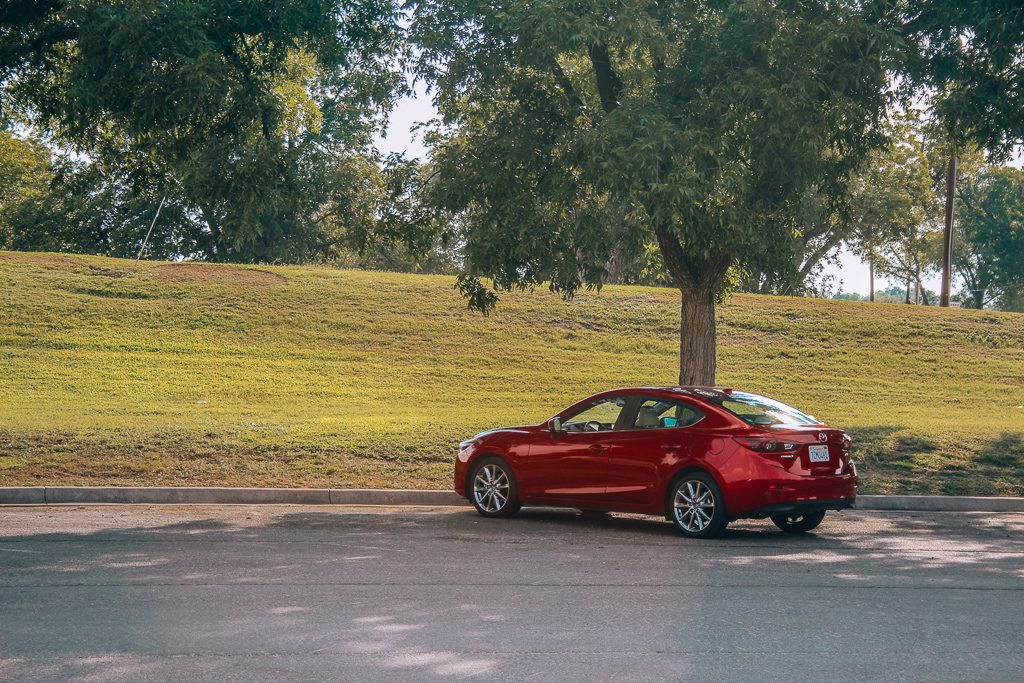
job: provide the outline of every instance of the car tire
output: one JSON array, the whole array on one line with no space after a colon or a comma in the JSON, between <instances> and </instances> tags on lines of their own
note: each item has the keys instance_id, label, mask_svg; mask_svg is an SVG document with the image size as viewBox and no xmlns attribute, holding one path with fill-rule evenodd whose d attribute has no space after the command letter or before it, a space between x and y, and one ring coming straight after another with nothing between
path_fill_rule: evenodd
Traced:
<instances>
[{"instance_id":1,"label":"car tire","mask_svg":"<svg viewBox=\"0 0 1024 683\"><path fill-rule=\"evenodd\" d=\"M517 484L513 470L506 461L496 456L490 456L482 459L476 464L469 479L469 499L479 513L486 517L500 518L514 516L521 508L521 503L518 499Z\"/></svg>"},{"instance_id":2,"label":"car tire","mask_svg":"<svg viewBox=\"0 0 1024 683\"><path fill-rule=\"evenodd\" d=\"M690 538L709 538L720 534L728 524L726 509L721 491L714 479L706 473L694 471L682 475L674 480L668 492L667 509L668 516L679 533Z\"/></svg>"},{"instance_id":3,"label":"car tire","mask_svg":"<svg viewBox=\"0 0 1024 683\"><path fill-rule=\"evenodd\" d=\"M823 509L818 511L808 512L799 514L775 515L770 518L774 524L785 533L804 533L814 529L821 523L826 513Z\"/></svg>"}]
</instances>

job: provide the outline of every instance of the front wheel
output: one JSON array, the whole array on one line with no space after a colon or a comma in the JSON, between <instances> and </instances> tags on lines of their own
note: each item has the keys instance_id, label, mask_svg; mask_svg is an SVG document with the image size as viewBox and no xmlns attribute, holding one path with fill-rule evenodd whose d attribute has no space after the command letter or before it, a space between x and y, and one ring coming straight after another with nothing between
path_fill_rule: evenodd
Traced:
<instances>
[{"instance_id":1,"label":"front wheel","mask_svg":"<svg viewBox=\"0 0 1024 683\"><path fill-rule=\"evenodd\" d=\"M702 472L693 472L683 475L675 481L669 495L670 517L677 530L685 536L696 538L708 538L723 532L728 522L722 493L713 478Z\"/></svg>"},{"instance_id":2,"label":"front wheel","mask_svg":"<svg viewBox=\"0 0 1024 683\"><path fill-rule=\"evenodd\" d=\"M515 477L509 465L502 459L495 457L487 457L480 461L475 468L471 480L471 501L481 515L489 517L510 517L520 510L521 504L517 497L517 489Z\"/></svg>"},{"instance_id":3,"label":"front wheel","mask_svg":"<svg viewBox=\"0 0 1024 683\"><path fill-rule=\"evenodd\" d=\"M772 522L784 532L789 533L803 533L814 529L821 523L827 511L823 510L799 514L777 515L771 517Z\"/></svg>"}]
</instances>

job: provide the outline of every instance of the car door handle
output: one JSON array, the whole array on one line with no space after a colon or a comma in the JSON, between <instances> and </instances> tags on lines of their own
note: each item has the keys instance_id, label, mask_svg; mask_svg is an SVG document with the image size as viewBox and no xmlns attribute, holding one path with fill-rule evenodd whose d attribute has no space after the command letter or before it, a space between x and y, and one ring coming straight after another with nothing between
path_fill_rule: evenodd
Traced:
<instances>
[{"instance_id":1,"label":"car door handle","mask_svg":"<svg viewBox=\"0 0 1024 683\"><path fill-rule=\"evenodd\" d=\"M590 451L594 453L601 453L607 450L607 446L600 444L592 444L589 448Z\"/></svg>"},{"instance_id":2,"label":"car door handle","mask_svg":"<svg viewBox=\"0 0 1024 683\"><path fill-rule=\"evenodd\" d=\"M679 451L682 447L678 444L663 444L662 449L667 452Z\"/></svg>"}]
</instances>

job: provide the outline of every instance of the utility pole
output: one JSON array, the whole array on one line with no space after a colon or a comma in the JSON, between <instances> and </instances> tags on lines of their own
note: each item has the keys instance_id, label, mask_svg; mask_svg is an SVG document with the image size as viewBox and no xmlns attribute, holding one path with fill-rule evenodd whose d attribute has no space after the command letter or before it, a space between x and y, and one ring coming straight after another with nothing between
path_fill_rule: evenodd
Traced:
<instances>
[{"instance_id":1,"label":"utility pole","mask_svg":"<svg viewBox=\"0 0 1024 683\"><path fill-rule=\"evenodd\" d=\"M950 157L947 169L946 181L945 218L943 242L943 257L940 307L949 307L950 298L952 259L954 203L955 193L955 183L957 167L957 160L955 151Z\"/></svg>"}]
</instances>

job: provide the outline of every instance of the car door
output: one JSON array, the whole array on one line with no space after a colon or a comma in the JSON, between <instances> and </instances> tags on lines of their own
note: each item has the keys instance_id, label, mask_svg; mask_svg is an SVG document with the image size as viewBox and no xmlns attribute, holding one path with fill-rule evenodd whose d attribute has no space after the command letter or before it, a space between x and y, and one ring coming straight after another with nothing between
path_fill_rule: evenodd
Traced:
<instances>
[{"instance_id":1,"label":"car door","mask_svg":"<svg viewBox=\"0 0 1024 683\"><path fill-rule=\"evenodd\" d=\"M549 432L532 443L530 448L528 481L532 496L543 502L582 507L600 505L604 497L607 475L607 460L616 448L615 438L626 399L620 395L598 399L562 417L562 432Z\"/></svg>"},{"instance_id":2,"label":"car door","mask_svg":"<svg viewBox=\"0 0 1024 683\"><path fill-rule=\"evenodd\" d=\"M655 500L658 494L661 473L667 469L674 469L676 464L692 456L692 442L687 429L704 419L704 412L686 400L646 396L638 396L630 405L620 430L616 432L616 446L610 450L606 465L605 498L610 508L645 510L660 506L662 501Z\"/></svg>"}]
</instances>

